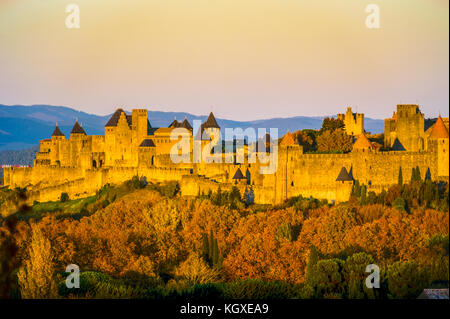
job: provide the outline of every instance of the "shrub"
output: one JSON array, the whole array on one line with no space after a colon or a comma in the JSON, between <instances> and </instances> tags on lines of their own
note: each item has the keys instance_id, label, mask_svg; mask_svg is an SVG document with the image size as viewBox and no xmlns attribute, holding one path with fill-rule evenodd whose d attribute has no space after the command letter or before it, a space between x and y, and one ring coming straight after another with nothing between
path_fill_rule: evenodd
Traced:
<instances>
[{"instance_id":1,"label":"shrub","mask_svg":"<svg viewBox=\"0 0 450 319\"><path fill-rule=\"evenodd\" d=\"M65 280L61 281L58 285L58 292L60 296L67 297L71 295L79 296L80 297L88 295L92 297L97 295L97 287L101 284L108 283L112 283L112 278L105 274L98 272L89 271L80 273L80 288L73 288L71 289L67 288Z\"/></svg>"},{"instance_id":2,"label":"shrub","mask_svg":"<svg viewBox=\"0 0 450 319\"><path fill-rule=\"evenodd\" d=\"M223 285L223 296L227 299L276 299L299 298L301 295L301 286L288 283L289 282L271 281L264 281L260 279L249 279L228 283Z\"/></svg>"},{"instance_id":3,"label":"shrub","mask_svg":"<svg viewBox=\"0 0 450 319\"><path fill-rule=\"evenodd\" d=\"M60 196L60 200L61 202L65 202L69 201L69 197L68 193L64 192L63 193L62 192Z\"/></svg>"}]
</instances>

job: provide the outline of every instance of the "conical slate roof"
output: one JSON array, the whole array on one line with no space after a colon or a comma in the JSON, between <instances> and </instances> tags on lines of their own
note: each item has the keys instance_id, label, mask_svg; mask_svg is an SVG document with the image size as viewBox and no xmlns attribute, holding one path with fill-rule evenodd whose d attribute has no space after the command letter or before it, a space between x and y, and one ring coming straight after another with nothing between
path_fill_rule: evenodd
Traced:
<instances>
[{"instance_id":1,"label":"conical slate roof","mask_svg":"<svg viewBox=\"0 0 450 319\"><path fill-rule=\"evenodd\" d=\"M155 147L155 145L152 139L146 139L138 146L141 147Z\"/></svg>"},{"instance_id":2,"label":"conical slate roof","mask_svg":"<svg viewBox=\"0 0 450 319\"><path fill-rule=\"evenodd\" d=\"M188 120L185 118L183 122L181 123L183 127L189 130L192 130L193 129Z\"/></svg>"},{"instance_id":3,"label":"conical slate roof","mask_svg":"<svg viewBox=\"0 0 450 319\"><path fill-rule=\"evenodd\" d=\"M131 127L132 123L132 116L130 115L126 115L126 114L122 108L120 108L116 110L109 120L105 126L106 127L116 127L120 118L121 114L124 113L126 117L128 125Z\"/></svg>"},{"instance_id":4,"label":"conical slate roof","mask_svg":"<svg viewBox=\"0 0 450 319\"><path fill-rule=\"evenodd\" d=\"M192 126L190 124L187 119L183 119L185 120L182 122L180 122L175 119L174 119L172 123L169 126L169 128L185 128L189 130L192 130Z\"/></svg>"},{"instance_id":5,"label":"conical slate roof","mask_svg":"<svg viewBox=\"0 0 450 319\"><path fill-rule=\"evenodd\" d=\"M180 127L180 123L175 119L177 118L175 118L168 127L171 128L175 128Z\"/></svg>"},{"instance_id":6,"label":"conical slate roof","mask_svg":"<svg viewBox=\"0 0 450 319\"><path fill-rule=\"evenodd\" d=\"M86 135L86 133L83 128L79 125L78 121L76 121L71 132L71 134L82 134Z\"/></svg>"},{"instance_id":7,"label":"conical slate roof","mask_svg":"<svg viewBox=\"0 0 450 319\"><path fill-rule=\"evenodd\" d=\"M212 112L209 115L207 120L202 126L203 129L208 128L218 128L220 129L219 125L218 125L216 120Z\"/></svg>"},{"instance_id":8,"label":"conical slate roof","mask_svg":"<svg viewBox=\"0 0 450 319\"><path fill-rule=\"evenodd\" d=\"M130 128L132 125L132 115L126 115L126 119L129 126Z\"/></svg>"},{"instance_id":9,"label":"conical slate roof","mask_svg":"<svg viewBox=\"0 0 450 319\"><path fill-rule=\"evenodd\" d=\"M238 179L238 180L243 179L247 178L246 177L245 178L241 170L239 169L241 168L238 168L234 175L233 179Z\"/></svg>"},{"instance_id":10,"label":"conical slate roof","mask_svg":"<svg viewBox=\"0 0 450 319\"><path fill-rule=\"evenodd\" d=\"M352 177L350 176L345 167L342 167L342 168L336 180L337 181L353 181Z\"/></svg>"},{"instance_id":11,"label":"conical slate roof","mask_svg":"<svg viewBox=\"0 0 450 319\"><path fill-rule=\"evenodd\" d=\"M280 143L280 145L285 146L290 146L295 145L295 141L291 133L289 132L287 132L285 136L282 139Z\"/></svg>"},{"instance_id":12,"label":"conical slate roof","mask_svg":"<svg viewBox=\"0 0 450 319\"><path fill-rule=\"evenodd\" d=\"M64 136L64 135L59 128L59 127L57 124L52 134L52 136Z\"/></svg>"},{"instance_id":13,"label":"conical slate roof","mask_svg":"<svg viewBox=\"0 0 450 319\"><path fill-rule=\"evenodd\" d=\"M406 151L406 150L399 140L398 139L397 137L394 141L394 142L392 146L392 150L397 151Z\"/></svg>"},{"instance_id":14,"label":"conical slate roof","mask_svg":"<svg viewBox=\"0 0 450 319\"><path fill-rule=\"evenodd\" d=\"M433 126L430 134L429 137L433 139L444 138L449 138L449 133L440 115L437 120Z\"/></svg>"},{"instance_id":15,"label":"conical slate roof","mask_svg":"<svg viewBox=\"0 0 450 319\"><path fill-rule=\"evenodd\" d=\"M364 134L361 134L358 138L354 145L353 144L353 149L364 149L371 148L372 146L371 142L368 139Z\"/></svg>"}]
</instances>

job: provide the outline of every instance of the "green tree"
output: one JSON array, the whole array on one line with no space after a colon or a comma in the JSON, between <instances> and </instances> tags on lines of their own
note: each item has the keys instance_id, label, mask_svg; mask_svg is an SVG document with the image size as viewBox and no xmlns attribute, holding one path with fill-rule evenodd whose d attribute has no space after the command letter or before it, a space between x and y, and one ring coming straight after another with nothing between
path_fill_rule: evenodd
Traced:
<instances>
[{"instance_id":1,"label":"green tree","mask_svg":"<svg viewBox=\"0 0 450 319\"><path fill-rule=\"evenodd\" d=\"M64 192L62 194L61 192L60 198L60 202L65 202L69 201L69 197L68 193Z\"/></svg>"},{"instance_id":2,"label":"green tree","mask_svg":"<svg viewBox=\"0 0 450 319\"><path fill-rule=\"evenodd\" d=\"M361 187L360 204L361 205L365 205L367 201L366 199L366 195L367 189L365 185L362 185Z\"/></svg>"},{"instance_id":3,"label":"green tree","mask_svg":"<svg viewBox=\"0 0 450 319\"><path fill-rule=\"evenodd\" d=\"M318 261L315 267L314 276L312 282L312 286L315 287L316 291L320 297L329 298L341 298L344 294L345 290L344 279L341 272L343 267L343 260L334 258L336 259L330 259L322 260Z\"/></svg>"},{"instance_id":4,"label":"green tree","mask_svg":"<svg viewBox=\"0 0 450 319\"><path fill-rule=\"evenodd\" d=\"M411 178L411 182L420 181L421 181L420 168L417 166L412 168Z\"/></svg>"},{"instance_id":5,"label":"green tree","mask_svg":"<svg viewBox=\"0 0 450 319\"><path fill-rule=\"evenodd\" d=\"M415 167L412 168L411 177L411 182L416 181L416 171Z\"/></svg>"},{"instance_id":6,"label":"green tree","mask_svg":"<svg viewBox=\"0 0 450 319\"><path fill-rule=\"evenodd\" d=\"M431 172L429 167L428 167L426 172L424 180L427 181L431 181Z\"/></svg>"},{"instance_id":7,"label":"green tree","mask_svg":"<svg viewBox=\"0 0 450 319\"><path fill-rule=\"evenodd\" d=\"M311 284L315 283L314 282L315 272L315 267L317 263L319 260L319 253L317 249L314 245L311 245L310 249L308 262L306 272L306 283Z\"/></svg>"},{"instance_id":8,"label":"green tree","mask_svg":"<svg viewBox=\"0 0 450 319\"><path fill-rule=\"evenodd\" d=\"M297 143L303 147L304 152L308 152L315 151L316 149L316 137L317 133L316 131L308 130L305 130L301 131L296 131L295 136Z\"/></svg>"},{"instance_id":9,"label":"green tree","mask_svg":"<svg viewBox=\"0 0 450 319\"><path fill-rule=\"evenodd\" d=\"M131 182L134 189L139 189L141 184L140 183L139 177L136 175L132 177Z\"/></svg>"},{"instance_id":10,"label":"green tree","mask_svg":"<svg viewBox=\"0 0 450 319\"><path fill-rule=\"evenodd\" d=\"M339 119L331 118L327 117L325 118L324 118L320 132L320 134L324 132L325 131L334 131L338 129L343 129L345 125L343 121Z\"/></svg>"},{"instance_id":11,"label":"green tree","mask_svg":"<svg viewBox=\"0 0 450 319\"><path fill-rule=\"evenodd\" d=\"M377 203L382 205L386 205L386 195L387 193L385 189L383 189L381 193L377 196Z\"/></svg>"},{"instance_id":12,"label":"green tree","mask_svg":"<svg viewBox=\"0 0 450 319\"><path fill-rule=\"evenodd\" d=\"M210 231L209 243L208 256L208 260L211 265L213 264L213 259L214 241L214 237L212 229Z\"/></svg>"},{"instance_id":13,"label":"green tree","mask_svg":"<svg viewBox=\"0 0 450 319\"><path fill-rule=\"evenodd\" d=\"M369 191L371 192L368 192L367 198L366 200L368 205L376 204L378 200L376 193L373 191Z\"/></svg>"},{"instance_id":14,"label":"green tree","mask_svg":"<svg viewBox=\"0 0 450 319\"><path fill-rule=\"evenodd\" d=\"M238 207L239 203L242 203L241 195L239 189L235 186L233 186L229 194L229 202L228 204L234 209Z\"/></svg>"},{"instance_id":15,"label":"green tree","mask_svg":"<svg viewBox=\"0 0 450 319\"><path fill-rule=\"evenodd\" d=\"M223 203L222 192L220 186L219 187L215 197L214 204L219 205L217 206L221 206Z\"/></svg>"},{"instance_id":16,"label":"green tree","mask_svg":"<svg viewBox=\"0 0 450 319\"><path fill-rule=\"evenodd\" d=\"M208 235L204 234L202 236L202 252L201 256L203 257L204 261L208 263L211 266L220 266L222 262L222 257L220 254L218 246L218 242L216 238L214 236L212 230L210 230L210 234L208 239Z\"/></svg>"},{"instance_id":17,"label":"green tree","mask_svg":"<svg viewBox=\"0 0 450 319\"><path fill-rule=\"evenodd\" d=\"M365 280L369 274L365 272L367 266L374 263L374 260L372 256L362 252L354 254L348 258L345 262L343 269L344 278L348 288L348 298L353 299L375 299L376 295L374 289L370 289L366 287Z\"/></svg>"},{"instance_id":18,"label":"green tree","mask_svg":"<svg viewBox=\"0 0 450 319\"><path fill-rule=\"evenodd\" d=\"M209 246L208 235L204 233L203 235L202 233L202 249L201 256L205 259L203 260L208 261L209 255Z\"/></svg>"},{"instance_id":19,"label":"green tree","mask_svg":"<svg viewBox=\"0 0 450 319\"><path fill-rule=\"evenodd\" d=\"M400 211L406 211L406 204L405 200L401 197L399 197L394 200L393 205L394 208Z\"/></svg>"},{"instance_id":20,"label":"green tree","mask_svg":"<svg viewBox=\"0 0 450 319\"><path fill-rule=\"evenodd\" d=\"M389 293L391 298L413 298L413 299L417 298L420 294L429 284L429 276L425 268L420 268L416 261L405 261L407 262L398 261L388 267L387 273Z\"/></svg>"},{"instance_id":21,"label":"green tree","mask_svg":"<svg viewBox=\"0 0 450 319\"><path fill-rule=\"evenodd\" d=\"M439 193L438 186L434 183L429 180L424 181L423 198L425 202L425 206L429 208L434 200L436 200L436 198L439 198Z\"/></svg>"},{"instance_id":22,"label":"green tree","mask_svg":"<svg viewBox=\"0 0 450 319\"><path fill-rule=\"evenodd\" d=\"M429 238L427 242L426 247L429 253L429 260L431 264L430 281L448 281L449 277L449 264L448 260L449 254L449 235L444 236L441 234L437 234Z\"/></svg>"},{"instance_id":23,"label":"green tree","mask_svg":"<svg viewBox=\"0 0 450 319\"><path fill-rule=\"evenodd\" d=\"M355 198L359 198L361 194L361 187L359 181L360 180L355 180L355 182L352 188L352 191L351 196Z\"/></svg>"},{"instance_id":24,"label":"green tree","mask_svg":"<svg viewBox=\"0 0 450 319\"><path fill-rule=\"evenodd\" d=\"M217 238L214 238L213 246L212 257L212 264L214 265L218 265L219 261L219 252Z\"/></svg>"}]
</instances>

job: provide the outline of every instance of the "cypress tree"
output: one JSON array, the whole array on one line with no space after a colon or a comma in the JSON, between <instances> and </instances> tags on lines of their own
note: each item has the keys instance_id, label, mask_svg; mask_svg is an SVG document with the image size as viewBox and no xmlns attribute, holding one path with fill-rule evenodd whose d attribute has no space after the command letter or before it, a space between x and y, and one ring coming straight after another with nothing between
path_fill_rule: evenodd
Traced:
<instances>
[{"instance_id":1,"label":"cypress tree","mask_svg":"<svg viewBox=\"0 0 450 319\"><path fill-rule=\"evenodd\" d=\"M379 197L378 203L384 205L384 206L386 205L385 201L386 197L386 191L384 188L380 194L379 193L378 199Z\"/></svg>"},{"instance_id":2,"label":"cypress tree","mask_svg":"<svg viewBox=\"0 0 450 319\"><path fill-rule=\"evenodd\" d=\"M352 197L360 197L361 191L359 180L356 180L353 186L352 191Z\"/></svg>"},{"instance_id":3,"label":"cypress tree","mask_svg":"<svg viewBox=\"0 0 450 319\"><path fill-rule=\"evenodd\" d=\"M364 185L362 185L361 188L360 205L365 205L366 203L366 186Z\"/></svg>"},{"instance_id":4,"label":"cypress tree","mask_svg":"<svg viewBox=\"0 0 450 319\"><path fill-rule=\"evenodd\" d=\"M310 250L306 273L306 282L309 284L313 284L314 280L315 272L315 267L317 263L319 260L319 254L317 248L313 245L311 245Z\"/></svg>"},{"instance_id":5,"label":"cypress tree","mask_svg":"<svg viewBox=\"0 0 450 319\"><path fill-rule=\"evenodd\" d=\"M421 180L420 169L417 165L415 168L412 168L411 182L415 181L419 181Z\"/></svg>"},{"instance_id":6,"label":"cypress tree","mask_svg":"<svg viewBox=\"0 0 450 319\"><path fill-rule=\"evenodd\" d=\"M219 260L219 254L218 247L218 243L216 238L214 238L213 250L212 261L213 265L217 265Z\"/></svg>"},{"instance_id":7,"label":"cypress tree","mask_svg":"<svg viewBox=\"0 0 450 319\"><path fill-rule=\"evenodd\" d=\"M216 197L216 205L221 206L222 204L222 192L220 186L219 186Z\"/></svg>"},{"instance_id":8,"label":"cypress tree","mask_svg":"<svg viewBox=\"0 0 450 319\"><path fill-rule=\"evenodd\" d=\"M431 174L430 169L428 166L425 176L425 181L429 181L427 180L431 181Z\"/></svg>"},{"instance_id":9,"label":"cypress tree","mask_svg":"<svg viewBox=\"0 0 450 319\"><path fill-rule=\"evenodd\" d=\"M208 262L209 248L209 244L208 237L206 233L205 232L202 236L202 256L206 262L207 260Z\"/></svg>"},{"instance_id":10,"label":"cypress tree","mask_svg":"<svg viewBox=\"0 0 450 319\"><path fill-rule=\"evenodd\" d=\"M402 186L403 184L402 169L400 165L398 176L398 185Z\"/></svg>"},{"instance_id":11,"label":"cypress tree","mask_svg":"<svg viewBox=\"0 0 450 319\"><path fill-rule=\"evenodd\" d=\"M209 260L211 263L213 258L214 242L214 238L213 233L211 228L210 232L209 245L208 254Z\"/></svg>"},{"instance_id":12,"label":"cypress tree","mask_svg":"<svg viewBox=\"0 0 450 319\"><path fill-rule=\"evenodd\" d=\"M432 202L435 198L435 185L432 183L427 181L425 184L424 191L424 200L426 204L426 208L427 206L429 208Z\"/></svg>"}]
</instances>

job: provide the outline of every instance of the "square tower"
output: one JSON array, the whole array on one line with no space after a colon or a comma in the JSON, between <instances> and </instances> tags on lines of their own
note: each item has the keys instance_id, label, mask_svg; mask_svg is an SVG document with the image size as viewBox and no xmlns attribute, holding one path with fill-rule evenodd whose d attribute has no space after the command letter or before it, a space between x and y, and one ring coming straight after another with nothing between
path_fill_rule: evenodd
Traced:
<instances>
[{"instance_id":1,"label":"square tower","mask_svg":"<svg viewBox=\"0 0 450 319\"><path fill-rule=\"evenodd\" d=\"M424 139L425 135L424 126L424 114L420 112L419 106L414 104L404 104L400 105L397 105L397 110L391 119L385 119L385 147L393 147L397 150L401 150L413 152L424 151Z\"/></svg>"},{"instance_id":2,"label":"square tower","mask_svg":"<svg viewBox=\"0 0 450 319\"><path fill-rule=\"evenodd\" d=\"M347 107L347 110L345 114L337 114L337 119L341 120L344 123L345 127L345 132L349 135L358 136L364 133L364 114L360 113L353 113L351 107Z\"/></svg>"}]
</instances>

